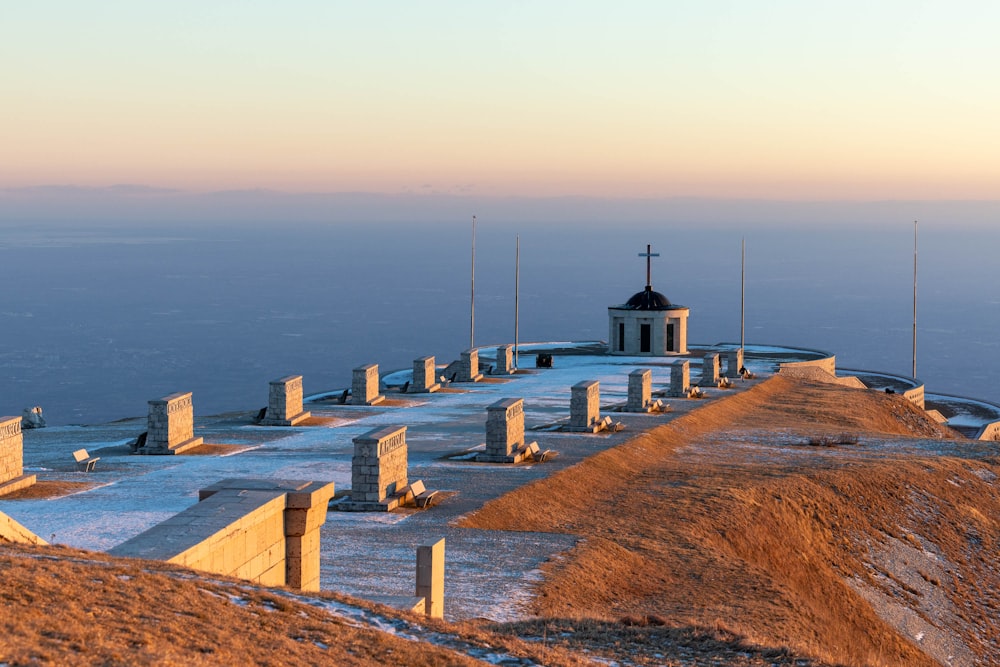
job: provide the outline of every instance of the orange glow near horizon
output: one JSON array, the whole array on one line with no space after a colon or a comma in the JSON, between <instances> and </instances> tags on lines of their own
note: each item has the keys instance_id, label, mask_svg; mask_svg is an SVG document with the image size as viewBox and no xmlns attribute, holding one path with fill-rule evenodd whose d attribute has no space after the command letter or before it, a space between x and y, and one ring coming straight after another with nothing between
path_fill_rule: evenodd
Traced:
<instances>
[{"instance_id":1,"label":"orange glow near horizon","mask_svg":"<svg viewBox=\"0 0 1000 667\"><path fill-rule=\"evenodd\" d=\"M0 51L7 60L34 64L5 74L7 95L0 133L0 188L53 184L100 186L127 183L200 191L259 188L289 191L432 192L507 196L700 197L790 199L1000 199L1000 134L995 130L1000 94L987 84L1000 51L983 17L971 24L959 13L936 3L826 8L819 19L793 2L779 2L767 12L732 5L721 11L642 4L638 16L610 15L597 5L513 6L489 15L484 9L436 7L421 12L401 3L390 13L298 0L313 18L307 26L291 14L260 8L239 15L222 10L130 7L114 17L94 17L67 2L65 25L28 6L11 14L12 38ZM482 29L468 33L455 28L471 21ZM868 22L859 26L854 12L863 9ZM80 42L86 28L94 32L94 41Z\"/></svg>"}]
</instances>

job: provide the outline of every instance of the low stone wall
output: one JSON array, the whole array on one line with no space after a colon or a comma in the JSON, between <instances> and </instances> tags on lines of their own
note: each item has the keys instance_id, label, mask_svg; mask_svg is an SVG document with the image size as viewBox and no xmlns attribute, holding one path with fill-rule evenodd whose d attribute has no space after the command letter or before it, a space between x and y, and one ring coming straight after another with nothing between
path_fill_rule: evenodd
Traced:
<instances>
[{"instance_id":1,"label":"low stone wall","mask_svg":"<svg viewBox=\"0 0 1000 667\"><path fill-rule=\"evenodd\" d=\"M150 400L147 424L147 437L145 445L140 452L147 454L177 454L203 444L203 438L194 438L193 423L193 398L191 392L180 392L155 400Z\"/></svg>"},{"instance_id":2,"label":"low stone wall","mask_svg":"<svg viewBox=\"0 0 1000 667\"><path fill-rule=\"evenodd\" d=\"M903 393L903 396L921 410L925 409L926 404L925 401L925 385L921 385Z\"/></svg>"},{"instance_id":3,"label":"low stone wall","mask_svg":"<svg viewBox=\"0 0 1000 667\"><path fill-rule=\"evenodd\" d=\"M199 503L118 546L108 552L114 556L159 560L213 573L236 577L268 586L286 585L304 590L319 590L319 528L325 521L327 505L334 492L333 483L230 479L201 490Z\"/></svg>"},{"instance_id":4,"label":"low stone wall","mask_svg":"<svg viewBox=\"0 0 1000 667\"><path fill-rule=\"evenodd\" d=\"M44 545L48 543L13 519L0 511L0 543L5 543Z\"/></svg>"}]
</instances>

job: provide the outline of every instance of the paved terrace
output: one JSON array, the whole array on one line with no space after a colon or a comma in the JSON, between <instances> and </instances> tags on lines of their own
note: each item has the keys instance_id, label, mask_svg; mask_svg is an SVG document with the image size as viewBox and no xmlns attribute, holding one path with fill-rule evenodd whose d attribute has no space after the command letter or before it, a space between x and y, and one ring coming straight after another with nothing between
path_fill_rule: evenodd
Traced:
<instances>
[{"instance_id":1,"label":"paved terrace","mask_svg":"<svg viewBox=\"0 0 1000 667\"><path fill-rule=\"evenodd\" d=\"M666 399L673 411L658 415L611 412L609 408L626 402L628 374L636 368L652 368L653 392L669 386L670 365L686 357L650 358L599 355L595 344L522 345L521 374L509 379L493 378L474 384L455 384L435 394L400 394L396 388L410 378L410 369L382 375L388 401L376 406L339 405L333 397L343 388L312 397L306 407L323 426L269 427L251 425L252 411L196 418L195 434L207 442L234 445L215 455L130 456L128 443L146 428L145 417L96 426L47 428L24 432L24 471L37 473L39 480L91 482L94 488L51 500L0 500L0 510L51 542L92 550L107 550L197 503L198 491L222 479L237 477L334 481L339 493L351 486L352 438L380 426L407 426L410 481L422 479L428 488L445 492L442 502L429 509L379 513L330 512L322 530L321 587L364 597L413 593L416 546L446 537L446 618L484 617L505 621L522 615L540 564L573 545L572 536L459 529L451 526L452 520L519 486L548 475L721 396L746 389L754 383L736 381L734 390L705 389L707 400ZM507 466L461 461L461 454L485 441L486 407L501 398L524 398L526 439L560 453L553 462ZM569 421L570 386L587 379L600 381L602 413L626 425L621 433L586 435L529 429ZM761 378L773 374L779 362L807 360L821 356L811 351L747 346L746 366ZM70 452L81 447L102 458L93 474L77 472ZM706 347L692 346L691 381L697 384ZM534 351L554 352L553 369L534 369ZM481 366L490 364L496 349L480 348ZM267 378L261 380L261 397L267 397ZM715 346L723 355L728 346Z\"/></svg>"}]
</instances>

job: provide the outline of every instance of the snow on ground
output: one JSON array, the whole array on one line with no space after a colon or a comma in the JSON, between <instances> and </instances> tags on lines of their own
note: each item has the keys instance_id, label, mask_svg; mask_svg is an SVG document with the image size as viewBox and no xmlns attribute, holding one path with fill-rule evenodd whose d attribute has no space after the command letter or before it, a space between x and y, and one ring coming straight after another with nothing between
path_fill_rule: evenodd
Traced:
<instances>
[{"instance_id":1,"label":"snow on ground","mask_svg":"<svg viewBox=\"0 0 1000 667\"><path fill-rule=\"evenodd\" d=\"M551 463L514 466L487 465L450 458L484 442L485 407L502 398L519 397L525 400L526 428L568 420L571 386L582 381L599 380L603 409L626 402L628 373L635 368L651 368L654 391L670 384L670 365L680 359L571 354L554 356L553 369L527 369L523 355L520 375L472 384L453 384L444 392L414 395L389 392L390 405L366 407L319 401L306 405L316 417L337 417L335 426L281 428L250 425L251 412L196 419L196 433L208 443L241 445L246 448L226 456L130 456L127 443L146 428L144 418L86 427L56 427L24 432L24 465L42 480L92 482L95 488L55 499L0 500L0 509L49 541L92 550L107 550L196 503L198 490L229 477L333 481L340 492L350 487L353 437L383 426L407 426L410 480L423 479L427 487L453 493L429 510L385 514L330 511L322 533L321 586L364 597L413 593L416 547L446 537L446 615L453 619L475 617L509 620L524 616L541 563L572 547L576 539L569 535L470 530L453 527L454 520L514 488L546 476L704 403L667 398L674 411L660 415L613 413L627 428L621 433L594 436L527 430L527 438L561 454ZM747 368L763 377L771 373L779 359L787 361L792 349L748 347ZM77 472L70 452L82 447L101 459L94 474ZM701 372L700 359L691 363L692 381L697 382ZM529 349L567 349L571 343L556 343ZM391 373L393 381L406 378L410 370ZM708 388L709 398L729 393ZM736 391L752 385L736 382Z\"/></svg>"}]
</instances>

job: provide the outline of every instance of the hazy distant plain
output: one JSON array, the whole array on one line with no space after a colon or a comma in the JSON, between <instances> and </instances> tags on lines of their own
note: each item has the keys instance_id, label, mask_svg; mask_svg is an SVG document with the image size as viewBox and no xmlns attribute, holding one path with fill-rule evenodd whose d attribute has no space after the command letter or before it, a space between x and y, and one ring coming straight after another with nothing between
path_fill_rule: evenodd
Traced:
<instances>
[{"instance_id":1,"label":"hazy distant plain","mask_svg":"<svg viewBox=\"0 0 1000 667\"><path fill-rule=\"evenodd\" d=\"M0 247L0 414L16 414L37 403L51 424L92 423L145 414L147 400L178 391L194 391L196 414L263 407L269 380L292 373L303 374L306 393L349 386L352 367L377 361L384 371L410 366L414 358L432 353L445 363L469 346L470 223L463 221L435 225L312 223L86 225L7 223ZM839 365L909 374L911 353L912 225L866 229L859 226L709 228L683 225L511 224L480 220L477 237L476 345L510 342L514 335L515 234L521 237L520 337L522 341L604 339L607 335L607 306L622 302L644 286L645 265L637 255L649 242L662 256L653 260L653 287L691 310L689 339L697 344L739 340L740 237L747 239L746 341L820 348L836 353ZM994 260L1000 232L983 227L954 230L930 226L920 232L918 375L932 392L964 394L1000 403L1000 263Z\"/></svg>"}]
</instances>

